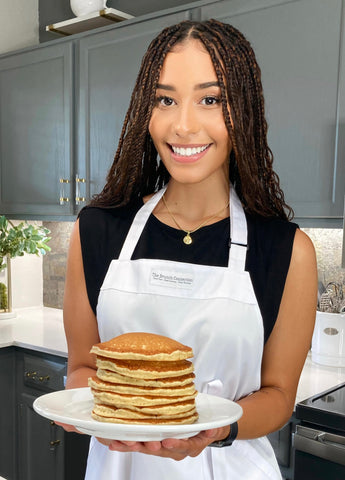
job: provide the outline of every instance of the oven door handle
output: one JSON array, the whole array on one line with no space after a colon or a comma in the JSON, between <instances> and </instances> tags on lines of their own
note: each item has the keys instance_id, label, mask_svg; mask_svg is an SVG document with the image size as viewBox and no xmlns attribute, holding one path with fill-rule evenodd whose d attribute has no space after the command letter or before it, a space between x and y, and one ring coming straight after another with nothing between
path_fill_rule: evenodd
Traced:
<instances>
[{"instance_id":1,"label":"oven door handle","mask_svg":"<svg viewBox=\"0 0 345 480\"><path fill-rule=\"evenodd\" d=\"M345 437L343 436L322 431L299 425L296 426L296 431L293 436L293 445L294 449L334 462L345 466Z\"/></svg>"}]
</instances>

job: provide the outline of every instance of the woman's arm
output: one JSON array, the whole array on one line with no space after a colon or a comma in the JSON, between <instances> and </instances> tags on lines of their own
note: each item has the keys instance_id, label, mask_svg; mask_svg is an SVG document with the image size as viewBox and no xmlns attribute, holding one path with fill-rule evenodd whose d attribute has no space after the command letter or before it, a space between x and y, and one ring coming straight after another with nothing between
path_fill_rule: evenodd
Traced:
<instances>
[{"instance_id":1,"label":"woman's arm","mask_svg":"<svg viewBox=\"0 0 345 480\"><path fill-rule=\"evenodd\" d=\"M83 265L79 229L79 221L77 221L72 232L69 249L67 264L64 301L63 310L65 332L67 341L68 351L68 372L66 388L75 388L87 386L89 377L95 375L96 369L94 356L89 353L92 346L100 341L99 338L96 318L91 308L88 298L86 287Z\"/></svg>"},{"instance_id":2,"label":"woman's arm","mask_svg":"<svg viewBox=\"0 0 345 480\"><path fill-rule=\"evenodd\" d=\"M312 243L308 236L298 229L295 235L291 260L278 315L274 328L265 346L264 350L261 375L261 390L237 402L242 406L244 413L239 423L239 433L238 438L253 438L264 435L280 428L288 421L293 411L299 379L311 342L314 326L317 302L317 271L315 251Z\"/></svg>"}]
</instances>

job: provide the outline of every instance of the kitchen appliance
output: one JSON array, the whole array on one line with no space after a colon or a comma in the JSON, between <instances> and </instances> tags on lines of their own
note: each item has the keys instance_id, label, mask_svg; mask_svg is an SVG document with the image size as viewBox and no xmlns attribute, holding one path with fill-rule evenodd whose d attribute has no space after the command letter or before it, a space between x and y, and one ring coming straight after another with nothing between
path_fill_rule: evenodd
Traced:
<instances>
[{"instance_id":1,"label":"kitchen appliance","mask_svg":"<svg viewBox=\"0 0 345 480\"><path fill-rule=\"evenodd\" d=\"M313 396L308 399L297 404L295 414L300 423L296 425L296 429L293 438L294 464L294 480L345 480L345 382L339 385L319 394Z\"/></svg>"},{"instance_id":2,"label":"kitchen appliance","mask_svg":"<svg viewBox=\"0 0 345 480\"><path fill-rule=\"evenodd\" d=\"M315 325L312 340L312 346L311 350L312 354L312 361L324 365L339 367L345 367L345 313L333 313L317 311Z\"/></svg>"}]
</instances>

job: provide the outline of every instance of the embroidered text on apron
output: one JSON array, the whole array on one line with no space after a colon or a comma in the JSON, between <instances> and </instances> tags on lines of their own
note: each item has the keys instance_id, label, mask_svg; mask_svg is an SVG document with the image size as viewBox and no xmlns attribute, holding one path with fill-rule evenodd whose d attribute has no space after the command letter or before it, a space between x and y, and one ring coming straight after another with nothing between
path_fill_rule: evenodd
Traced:
<instances>
[{"instance_id":1,"label":"embroidered text on apron","mask_svg":"<svg viewBox=\"0 0 345 480\"><path fill-rule=\"evenodd\" d=\"M100 292L97 308L98 327L101 341L105 341L123 333L134 331L144 331L168 336L192 347L194 352L195 382L198 391L216 395L235 400L260 389L260 373L263 348L263 323L249 274L245 269L247 234L247 225L243 210L235 191L231 187L230 196L231 245L228 267L217 267L154 259L130 260L148 218L164 193L165 188L155 194L138 212L131 226L118 259L111 262ZM179 462L170 459L137 453L111 452L95 439L91 440L86 480L181 480L193 478L200 480L252 480L282 479L272 448L267 439L263 437L255 440L236 440L231 447L217 448L207 448L196 458L187 458Z\"/></svg>"}]
</instances>

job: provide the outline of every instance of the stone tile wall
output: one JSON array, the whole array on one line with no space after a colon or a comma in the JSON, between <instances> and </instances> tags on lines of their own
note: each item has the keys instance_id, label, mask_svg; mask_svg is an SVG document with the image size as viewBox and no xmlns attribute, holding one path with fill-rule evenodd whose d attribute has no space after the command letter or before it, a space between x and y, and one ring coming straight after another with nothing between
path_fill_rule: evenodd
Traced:
<instances>
[{"instance_id":1,"label":"stone tile wall","mask_svg":"<svg viewBox=\"0 0 345 480\"><path fill-rule=\"evenodd\" d=\"M43 225L51 231L51 241L48 243L52 251L43 257L43 303L45 307L62 308L63 301L66 267L67 256L69 241L74 222L43 222Z\"/></svg>"},{"instance_id":2,"label":"stone tile wall","mask_svg":"<svg viewBox=\"0 0 345 480\"><path fill-rule=\"evenodd\" d=\"M318 273L319 281L323 282L325 286L330 282L336 282L341 283L345 282L345 269L341 268L342 256L342 236L343 234L342 229L318 229L307 228L302 229L312 240L316 251L318 266Z\"/></svg>"},{"instance_id":3,"label":"stone tile wall","mask_svg":"<svg viewBox=\"0 0 345 480\"><path fill-rule=\"evenodd\" d=\"M70 235L74 224L73 222L43 222L44 225L51 230L52 239L50 243L52 251L43 257L43 304L49 307L62 308L66 267L67 254ZM342 229L302 229L307 233L313 242L316 250L318 262L319 279L326 285L329 281L345 282L345 270L341 268L342 238Z\"/></svg>"}]
</instances>

